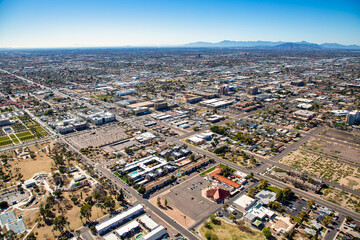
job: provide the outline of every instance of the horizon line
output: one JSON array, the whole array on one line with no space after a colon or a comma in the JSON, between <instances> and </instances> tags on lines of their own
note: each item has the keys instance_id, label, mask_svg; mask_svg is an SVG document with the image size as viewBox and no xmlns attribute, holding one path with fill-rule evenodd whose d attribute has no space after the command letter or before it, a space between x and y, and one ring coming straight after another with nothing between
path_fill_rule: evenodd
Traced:
<instances>
[{"instance_id":1,"label":"horizon line","mask_svg":"<svg viewBox=\"0 0 360 240\"><path fill-rule=\"evenodd\" d=\"M314 43L303 40L294 42L295 41L284 41L280 40L276 41L260 40L251 40L247 41L241 40L222 40L217 42L203 41L198 41L187 43L167 45L166 44L162 45L117 45L103 46L99 45L93 46L81 46L81 44L69 46L62 46L40 47L1 47L0 45L0 50L20 50L53 49L74 49L97 48L174 48L178 47L191 48L197 48L185 45L200 43L204 43L215 44L223 42L270 42L275 43L279 42L284 43L301 43L305 42L307 43L319 45L326 44L338 44L344 46L356 46L360 47L360 45L354 43L352 44L344 44L333 42ZM250 48L261 47L261 46L252 46L250 47L242 46L244 48ZM211 46L207 47L199 47L202 48L211 48ZM229 46L226 48L237 47L235 46ZM262 46L267 48L269 46Z\"/></svg>"}]
</instances>

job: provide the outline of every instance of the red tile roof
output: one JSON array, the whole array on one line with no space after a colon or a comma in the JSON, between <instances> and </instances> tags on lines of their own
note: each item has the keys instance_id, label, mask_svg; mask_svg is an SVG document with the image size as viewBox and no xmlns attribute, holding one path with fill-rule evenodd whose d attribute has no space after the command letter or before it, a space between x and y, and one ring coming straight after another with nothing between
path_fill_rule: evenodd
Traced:
<instances>
[{"instance_id":1,"label":"red tile roof","mask_svg":"<svg viewBox=\"0 0 360 240\"><path fill-rule=\"evenodd\" d=\"M235 188L239 188L241 186L240 184L229 179L220 175L221 171L221 167L219 166L217 166L215 170L207 174L211 177L217 180L230 186Z\"/></svg>"}]
</instances>

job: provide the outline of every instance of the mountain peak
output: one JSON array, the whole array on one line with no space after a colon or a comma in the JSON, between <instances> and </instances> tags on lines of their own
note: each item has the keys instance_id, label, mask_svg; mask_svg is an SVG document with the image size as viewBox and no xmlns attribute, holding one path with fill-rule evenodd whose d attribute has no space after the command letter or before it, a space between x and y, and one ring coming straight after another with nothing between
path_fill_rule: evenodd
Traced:
<instances>
[{"instance_id":1,"label":"mountain peak","mask_svg":"<svg viewBox=\"0 0 360 240\"><path fill-rule=\"evenodd\" d=\"M189 43L182 46L187 47L198 47L200 48L205 47L210 48L208 47L233 48L231 47L238 48L266 48L270 49L275 48L273 49L304 50L322 50L320 49L327 50L331 49L354 50L360 50L360 46L356 45L343 45L336 43L326 43L320 44L311 43L306 41L294 42L288 42L276 41L278 42L270 41L260 41L262 40L254 41L238 41L224 40L216 43L206 42L203 41L199 42Z\"/></svg>"}]
</instances>

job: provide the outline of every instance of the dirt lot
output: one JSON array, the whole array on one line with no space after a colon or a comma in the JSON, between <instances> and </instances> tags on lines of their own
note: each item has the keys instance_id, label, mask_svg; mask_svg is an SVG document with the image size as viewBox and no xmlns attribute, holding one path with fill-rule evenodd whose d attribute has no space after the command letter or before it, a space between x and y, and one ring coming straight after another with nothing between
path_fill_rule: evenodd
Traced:
<instances>
[{"instance_id":1,"label":"dirt lot","mask_svg":"<svg viewBox=\"0 0 360 240\"><path fill-rule=\"evenodd\" d=\"M329 188L324 190L323 192L324 192L322 197L327 200L336 204L344 207L355 212L360 213L360 197L353 194L342 191L342 190L331 187Z\"/></svg>"},{"instance_id":2,"label":"dirt lot","mask_svg":"<svg viewBox=\"0 0 360 240\"><path fill-rule=\"evenodd\" d=\"M333 129L329 129L322 133L323 137L324 136L337 139L343 141L360 145L360 136L356 135L350 133L337 130Z\"/></svg>"},{"instance_id":3,"label":"dirt lot","mask_svg":"<svg viewBox=\"0 0 360 240\"><path fill-rule=\"evenodd\" d=\"M300 150L296 150L282 159L280 163L287 165L295 169L308 172L317 176L323 179L327 180L344 185L355 190L360 190L360 168L356 167L327 158L308 153Z\"/></svg>"},{"instance_id":4,"label":"dirt lot","mask_svg":"<svg viewBox=\"0 0 360 240\"><path fill-rule=\"evenodd\" d=\"M51 169L54 164L54 161L45 153L39 153L35 155L37 156L33 159L31 158L23 159L18 159L11 162L11 169L15 174L15 168L19 168L19 172L23 175L23 179L27 180L28 179L32 177L35 173L42 172L51 172Z\"/></svg>"},{"instance_id":5,"label":"dirt lot","mask_svg":"<svg viewBox=\"0 0 360 240\"><path fill-rule=\"evenodd\" d=\"M351 147L346 146L341 144L329 142L330 141L321 140L312 138L307 142L303 148L312 151L320 153L329 156L337 158L341 158L345 160L357 163L360 163L360 147L359 149Z\"/></svg>"},{"instance_id":6,"label":"dirt lot","mask_svg":"<svg viewBox=\"0 0 360 240\"><path fill-rule=\"evenodd\" d=\"M200 232L204 240L205 238L205 232L209 232L218 236L219 240L227 240L231 239L242 240L253 240L264 239L263 233L253 227L245 226L247 232L239 230L238 226L237 225L228 223L224 221L220 220L219 223L221 224L211 224L212 228L213 229L209 229L204 226L204 225L200 228Z\"/></svg>"}]
</instances>

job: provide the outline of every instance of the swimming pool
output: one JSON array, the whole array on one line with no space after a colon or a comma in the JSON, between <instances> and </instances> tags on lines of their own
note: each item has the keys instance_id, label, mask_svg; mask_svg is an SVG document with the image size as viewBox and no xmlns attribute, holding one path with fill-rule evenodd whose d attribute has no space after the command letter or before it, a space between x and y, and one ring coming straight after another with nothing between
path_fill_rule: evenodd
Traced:
<instances>
[{"instance_id":1,"label":"swimming pool","mask_svg":"<svg viewBox=\"0 0 360 240\"><path fill-rule=\"evenodd\" d=\"M140 234L136 236L136 239L138 239L142 237L143 235L144 234Z\"/></svg>"},{"instance_id":2,"label":"swimming pool","mask_svg":"<svg viewBox=\"0 0 360 240\"><path fill-rule=\"evenodd\" d=\"M132 176L138 173L139 172L136 171L129 173L130 176Z\"/></svg>"}]
</instances>

